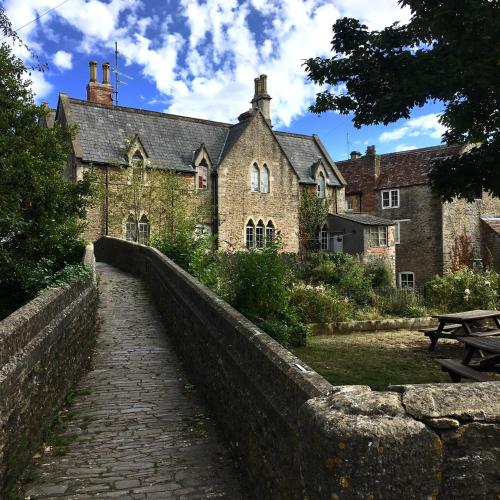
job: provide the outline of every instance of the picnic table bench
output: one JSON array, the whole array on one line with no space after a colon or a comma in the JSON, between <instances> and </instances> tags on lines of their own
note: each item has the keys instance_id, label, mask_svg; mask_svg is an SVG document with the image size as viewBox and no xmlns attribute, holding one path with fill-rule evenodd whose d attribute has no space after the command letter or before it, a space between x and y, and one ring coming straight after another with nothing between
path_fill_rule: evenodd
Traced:
<instances>
[{"instance_id":1,"label":"picnic table bench","mask_svg":"<svg viewBox=\"0 0 500 500\"><path fill-rule=\"evenodd\" d=\"M424 329L420 330L430 339L429 351L434 351L438 341L441 338L459 339L466 336L477 337L487 337L500 335L500 311L492 310L471 310L471 311L433 316L438 319L439 323L437 327ZM489 327L482 324L483 321L490 319L495 322L496 328Z\"/></svg>"},{"instance_id":2,"label":"picnic table bench","mask_svg":"<svg viewBox=\"0 0 500 500\"><path fill-rule=\"evenodd\" d=\"M475 337L463 337L458 339L465 344L465 354L461 362L450 359L437 360L443 370L449 373L453 382L460 382L461 378L467 378L478 381L492 381L496 379L486 374L485 372L491 372L500 373L500 337L496 336L479 338ZM470 363L476 354L479 354L480 359L474 363Z\"/></svg>"}]
</instances>

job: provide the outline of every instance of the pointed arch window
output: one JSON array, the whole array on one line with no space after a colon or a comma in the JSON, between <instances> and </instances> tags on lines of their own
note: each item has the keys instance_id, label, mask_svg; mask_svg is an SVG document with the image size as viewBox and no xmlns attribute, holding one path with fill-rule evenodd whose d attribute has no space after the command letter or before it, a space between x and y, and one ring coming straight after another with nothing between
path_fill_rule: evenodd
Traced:
<instances>
[{"instance_id":1,"label":"pointed arch window","mask_svg":"<svg viewBox=\"0 0 500 500\"><path fill-rule=\"evenodd\" d=\"M125 223L125 237L126 241L136 241L136 235L137 237L136 231L137 227L136 226L136 221L132 214L130 214L127 219Z\"/></svg>"},{"instance_id":2,"label":"pointed arch window","mask_svg":"<svg viewBox=\"0 0 500 500\"><path fill-rule=\"evenodd\" d=\"M256 248L263 248L265 244L265 228L264 224L262 220L260 220L257 225L255 234L256 236L256 245L255 243Z\"/></svg>"},{"instance_id":3,"label":"pointed arch window","mask_svg":"<svg viewBox=\"0 0 500 500\"><path fill-rule=\"evenodd\" d=\"M266 243L269 244L273 242L275 237L275 228L272 222L273 221L268 221L266 228Z\"/></svg>"},{"instance_id":4,"label":"pointed arch window","mask_svg":"<svg viewBox=\"0 0 500 500\"><path fill-rule=\"evenodd\" d=\"M132 157L131 161L132 169L132 175L136 176L141 182L145 182L145 166L144 157L138 149Z\"/></svg>"},{"instance_id":5,"label":"pointed arch window","mask_svg":"<svg viewBox=\"0 0 500 500\"><path fill-rule=\"evenodd\" d=\"M254 192L259 192L260 186L260 171L258 165L254 163L251 169L251 191Z\"/></svg>"},{"instance_id":6,"label":"pointed arch window","mask_svg":"<svg viewBox=\"0 0 500 500\"><path fill-rule=\"evenodd\" d=\"M245 240L246 248L249 249L254 248L255 244L255 226L252 220L251 219L247 222L246 229Z\"/></svg>"},{"instance_id":7,"label":"pointed arch window","mask_svg":"<svg viewBox=\"0 0 500 500\"><path fill-rule=\"evenodd\" d=\"M207 183L208 175L208 167L206 161L203 159L197 168L198 180L198 189L202 190L206 190L208 186L208 181Z\"/></svg>"},{"instance_id":8,"label":"pointed arch window","mask_svg":"<svg viewBox=\"0 0 500 500\"><path fill-rule=\"evenodd\" d=\"M150 225L148 219L146 215L142 215L142 216L139 221L138 226L138 242L142 244L146 244L149 240L150 234Z\"/></svg>"},{"instance_id":9,"label":"pointed arch window","mask_svg":"<svg viewBox=\"0 0 500 500\"><path fill-rule=\"evenodd\" d=\"M265 193L269 193L270 188L269 187L269 170L266 164L264 164L262 169L261 170L260 175L261 173L260 184L260 192Z\"/></svg>"},{"instance_id":10,"label":"pointed arch window","mask_svg":"<svg viewBox=\"0 0 500 500\"><path fill-rule=\"evenodd\" d=\"M317 196L322 199L325 198L326 184L325 178L323 174L321 172L318 179L317 188Z\"/></svg>"}]
</instances>

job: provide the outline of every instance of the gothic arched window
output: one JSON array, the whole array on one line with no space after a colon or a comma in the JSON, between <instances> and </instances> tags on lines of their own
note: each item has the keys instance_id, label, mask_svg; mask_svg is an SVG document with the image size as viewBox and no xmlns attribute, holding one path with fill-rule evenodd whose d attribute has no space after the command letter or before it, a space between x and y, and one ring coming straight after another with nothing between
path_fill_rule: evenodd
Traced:
<instances>
[{"instance_id":1,"label":"gothic arched window","mask_svg":"<svg viewBox=\"0 0 500 500\"><path fill-rule=\"evenodd\" d=\"M260 186L260 172L259 168L255 162L251 168L251 191L254 192L259 192Z\"/></svg>"},{"instance_id":2,"label":"gothic arched window","mask_svg":"<svg viewBox=\"0 0 500 500\"><path fill-rule=\"evenodd\" d=\"M328 242L329 238L328 227L325 223L321 229L320 234L320 247L322 251L328 251L329 249Z\"/></svg>"},{"instance_id":3,"label":"gothic arched window","mask_svg":"<svg viewBox=\"0 0 500 500\"><path fill-rule=\"evenodd\" d=\"M146 215L142 215L142 216L139 221L138 226L138 242L144 244L145 244L149 241L150 233L150 225L148 219Z\"/></svg>"},{"instance_id":4,"label":"gothic arched window","mask_svg":"<svg viewBox=\"0 0 500 500\"><path fill-rule=\"evenodd\" d=\"M251 219L247 222L246 229L246 236L245 240L246 248L249 249L254 248L255 244L255 226L252 220Z\"/></svg>"},{"instance_id":5,"label":"gothic arched window","mask_svg":"<svg viewBox=\"0 0 500 500\"><path fill-rule=\"evenodd\" d=\"M269 170L266 164L265 163L262 169L261 168L260 188L260 192L265 193L269 193L270 189L269 182Z\"/></svg>"},{"instance_id":6,"label":"gothic arched window","mask_svg":"<svg viewBox=\"0 0 500 500\"><path fill-rule=\"evenodd\" d=\"M208 185L207 178L208 180L208 168L205 160L202 160L197 168L198 180L198 189L202 190L206 190Z\"/></svg>"},{"instance_id":7,"label":"gothic arched window","mask_svg":"<svg viewBox=\"0 0 500 500\"><path fill-rule=\"evenodd\" d=\"M325 198L326 184L325 178L321 172L318 179L317 190L317 194L318 198Z\"/></svg>"},{"instance_id":8,"label":"gothic arched window","mask_svg":"<svg viewBox=\"0 0 500 500\"><path fill-rule=\"evenodd\" d=\"M256 228L255 234L256 236L255 240L256 244L256 248L263 248L265 243L265 228L264 224L262 220L260 220L257 225Z\"/></svg>"},{"instance_id":9,"label":"gothic arched window","mask_svg":"<svg viewBox=\"0 0 500 500\"><path fill-rule=\"evenodd\" d=\"M268 244L272 243L275 237L275 228L272 222L273 221L268 221L268 223L266 227L266 243Z\"/></svg>"},{"instance_id":10,"label":"gothic arched window","mask_svg":"<svg viewBox=\"0 0 500 500\"><path fill-rule=\"evenodd\" d=\"M128 241L136 241L136 235L137 237L136 231L137 227L136 226L136 221L132 214L130 214L127 219L125 223L125 239Z\"/></svg>"}]
</instances>

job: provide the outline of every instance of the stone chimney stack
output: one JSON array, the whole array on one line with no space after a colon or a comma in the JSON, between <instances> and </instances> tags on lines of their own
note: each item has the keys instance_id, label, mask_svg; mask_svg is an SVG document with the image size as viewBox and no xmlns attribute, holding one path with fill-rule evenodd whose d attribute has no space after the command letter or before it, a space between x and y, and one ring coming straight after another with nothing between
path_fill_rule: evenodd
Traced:
<instances>
[{"instance_id":1,"label":"stone chimney stack","mask_svg":"<svg viewBox=\"0 0 500 500\"><path fill-rule=\"evenodd\" d=\"M372 161L373 172L375 180L376 180L380 177L381 169L381 164L380 155L376 154L376 149L375 145L370 145L372 146L367 146L366 153L366 157L370 157Z\"/></svg>"},{"instance_id":2,"label":"stone chimney stack","mask_svg":"<svg viewBox=\"0 0 500 500\"><path fill-rule=\"evenodd\" d=\"M264 117L268 122L271 126L270 109L270 102L271 98L267 91L267 75L262 74L262 75L254 80L255 89L254 96L251 102L253 111L259 109L262 113Z\"/></svg>"},{"instance_id":3,"label":"stone chimney stack","mask_svg":"<svg viewBox=\"0 0 500 500\"><path fill-rule=\"evenodd\" d=\"M110 64L105 62L102 66L102 83L97 82L97 62L91 61L89 64L90 73L89 77L89 81L87 85L87 101L107 105L113 105L113 87L110 83Z\"/></svg>"},{"instance_id":4,"label":"stone chimney stack","mask_svg":"<svg viewBox=\"0 0 500 500\"><path fill-rule=\"evenodd\" d=\"M362 156L360 152L358 151L352 151L350 154L350 159L352 160L360 158Z\"/></svg>"}]
</instances>

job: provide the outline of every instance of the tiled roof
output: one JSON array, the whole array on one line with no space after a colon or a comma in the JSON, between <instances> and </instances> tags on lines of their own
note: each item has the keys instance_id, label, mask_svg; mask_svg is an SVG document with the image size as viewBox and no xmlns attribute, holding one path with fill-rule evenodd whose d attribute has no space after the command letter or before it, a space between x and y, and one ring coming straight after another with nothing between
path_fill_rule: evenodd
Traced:
<instances>
[{"instance_id":1,"label":"tiled roof","mask_svg":"<svg viewBox=\"0 0 500 500\"><path fill-rule=\"evenodd\" d=\"M384 189L427 184L427 173L433 161L459 153L462 147L458 145L442 145L431 147L399 152L377 155L380 159L380 175L376 183L374 179L374 156L366 155L360 158L336 162L337 166L347 181L347 194L361 192L370 185L375 189Z\"/></svg>"},{"instance_id":2,"label":"tiled roof","mask_svg":"<svg viewBox=\"0 0 500 500\"><path fill-rule=\"evenodd\" d=\"M366 213L354 213L350 214L345 213L341 214L329 214L329 216L338 217L365 225L386 225L384 226L394 225L394 222L391 220L382 218Z\"/></svg>"},{"instance_id":3,"label":"tiled roof","mask_svg":"<svg viewBox=\"0 0 500 500\"><path fill-rule=\"evenodd\" d=\"M127 148L126 141L132 139L137 133L153 165L162 168L168 167L186 171L192 171L193 154L203 142L212 160L218 164L237 141L250 121L250 119L233 125L229 124L138 109L115 106L107 106L71 98L68 100L72 119L78 128L78 137L81 147L81 159L86 162L126 164L128 160L126 154ZM311 176L311 167L320 157L329 173L329 184L340 185L329 160L322 152L312 136L278 132L274 132L275 136L292 164L302 183L314 182Z\"/></svg>"},{"instance_id":4,"label":"tiled roof","mask_svg":"<svg viewBox=\"0 0 500 500\"><path fill-rule=\"evenodd\" d=\"M489 226L493 231L499 235L500 235L500 216L495 216L497 217L481 217L481 220Z\"/></svg>"}]
</instances>

